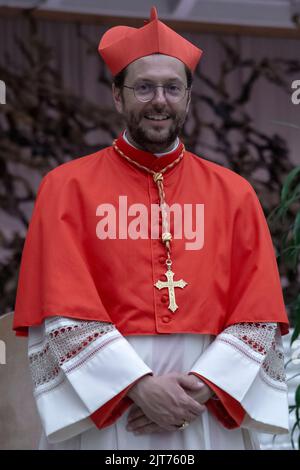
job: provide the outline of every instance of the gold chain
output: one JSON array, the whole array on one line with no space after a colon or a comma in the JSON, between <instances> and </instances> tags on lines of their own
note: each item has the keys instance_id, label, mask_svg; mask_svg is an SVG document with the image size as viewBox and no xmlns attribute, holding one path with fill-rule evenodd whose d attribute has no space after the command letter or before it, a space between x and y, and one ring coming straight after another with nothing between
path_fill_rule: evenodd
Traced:
<instances>
[{"instance_id":1,"label":"gold chain","mask_svg":"<svg viewBox=\"0 0 300 470\"><path fill-rule=\"evenodd\" d=\"M162 241L165 245L167 252L168 260L170 259L171 247L171 243L172 237L168 223L168 220L166 208L165 195L163 183L163 174L169 169L170 169L180 162L183 157L185 150L184 144L182 150L179 156L171 163L158 172L153 171L145 166L140 164L126 155L117 145L116 140L113 141L113 146L117 153L124 157L125 159L139 168L144 170L149 173L152 174L154 182L157 184L159 194L161 211L162 213Z\"/></svg>"}]
</instances>

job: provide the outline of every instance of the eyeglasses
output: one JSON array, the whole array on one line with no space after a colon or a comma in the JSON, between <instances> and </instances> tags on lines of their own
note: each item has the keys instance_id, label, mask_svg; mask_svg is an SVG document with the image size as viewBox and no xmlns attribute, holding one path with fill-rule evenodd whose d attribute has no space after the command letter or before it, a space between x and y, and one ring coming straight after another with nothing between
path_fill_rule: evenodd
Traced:
<instances>
[{"instance_id":1,"label":"eyeglasses","mask_svg":"<svg viewBox=\"0 0 300 470\"><path fill-rule=\"evenodd\" d=\"M188 89L190 89L181 84L154 85L150 83L142 82L143 83L138 83L132 87L124 85L123 84L123 88L133 89L134 94L136 99L141 102L147 102L151 101L154 97L156 93L156 89L160 87L163 88L165 98L170 102L176 103L182 100L185 96Z\"/></svg>"}]
</instances>

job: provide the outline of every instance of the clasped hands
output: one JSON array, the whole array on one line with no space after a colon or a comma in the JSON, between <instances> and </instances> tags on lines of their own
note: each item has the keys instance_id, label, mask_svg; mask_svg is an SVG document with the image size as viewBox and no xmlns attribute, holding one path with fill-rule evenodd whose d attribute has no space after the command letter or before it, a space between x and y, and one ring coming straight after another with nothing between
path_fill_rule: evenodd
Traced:
<instances>
[{"instance_id":1,"label":"clasped hands","mask_svg":"<svg viewBox=\"0 0 300 470\"><path fill-rule=\"evenodd\" d=\"M189 375L175 372L160 376L147 375L143 377L129 390L128 395L134 402L130 409L128 416L127 430L137 434L145 434L157 432L173 431L177 431L184 422L192 423L205 409L204 403L213 395L212 390L197 377L192 374Z\"/></svg>"}]
</instances>

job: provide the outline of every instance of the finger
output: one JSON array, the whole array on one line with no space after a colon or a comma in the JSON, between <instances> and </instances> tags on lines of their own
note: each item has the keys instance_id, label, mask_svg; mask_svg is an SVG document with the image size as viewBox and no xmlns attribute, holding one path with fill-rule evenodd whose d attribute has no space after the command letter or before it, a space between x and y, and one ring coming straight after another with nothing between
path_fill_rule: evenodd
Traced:
<instances>
[{"instance_id":1,"label":"finger","mask_svg":"<svg viewBox=\"0 0 300 470\"><path fill-rule=\"evenodd\" d=\"M134 416L130 417L128 417L128 419L127 423L131 425L131 424L136 422L139 419L146 416L143 412L140 412Z\"/></svg>"},{"instance_id":2,"label":"finger","mask_svg":"<svg viewBox=\"0 0 300 470\"><path fill-rule=\"evenodd\" d=\"M136 412L136 411L141 409L138 405L134 403L134 404L131 405L129 409L129 414L135 412Z\"/></svg>"},{"instance_id":3,"label":"finger","mask_svg":"<svg viewBox=\"0 0 300 470\"><path fill-rule=\"evenodd\" d=\"M194 400L195 399L190 398L188 403L187 405L188 409L192 414L199 415L203 413L205 411L206 407L203 405Z\"/></svg>"},{"instance_id":4,"label":"finger","mask_svg":"<svg viewBox=\"0 0 300 470\"><path fill-rule=\"evenodd\" d=\"M178 381L180 385L184 388L190 389L193 390L201 390L202 387L203 389L204 384L201 380L201 379L197 377L193 374L188 374L190 375L184 375L180 377L179 377Z\"/></svg>"},{"instance_id":5,"label":"finger","mask_svg":"<svg viewBox=\"0 0 300 470\"><path fill-rule=\"evenodd\" d=\"M128 420L128 422L130 422L134 420L139 417L143 416L144 414L144 413L141 408L136 405L130 410L130 411L127 418Z\"/></svg>"},{"instance_id":6,"label":"finger","mask_svg":"<svg viewBox=\"0 0 300 470\"><path fill-rule=\"evenodd\" d=\"M188 421L190 423L194 421L200 417L202 413L197 412L199 413L196 414L191 412L188 412L185 417L185 419L181 422L185 421Z\"/></svg>"},{"instance_id":7,"label":"finger","mask_svg":"<svg viewBox=\"0 0 300 470\"><path fill-rule=\"evenodd\" d=\"M152 423L152 421L144 415L142 417L138 418L133 421L129 423L128 422L127 429L128 431L132 431L133 432L143 427Z\"/></svg>"},{"instance_id":8,"label":"finger","mask_svg":"<svg viewBox=\"0 0 300 470\"><path fill-rule=\"evenodd\" d=\"M137 435L156 433L161 433L171 431L175 431L179 428L174 427L170 428L170 430L163 428L155 423L152 422L145 426L140 428L133 433Z\"/></svg>"}]
</instances>

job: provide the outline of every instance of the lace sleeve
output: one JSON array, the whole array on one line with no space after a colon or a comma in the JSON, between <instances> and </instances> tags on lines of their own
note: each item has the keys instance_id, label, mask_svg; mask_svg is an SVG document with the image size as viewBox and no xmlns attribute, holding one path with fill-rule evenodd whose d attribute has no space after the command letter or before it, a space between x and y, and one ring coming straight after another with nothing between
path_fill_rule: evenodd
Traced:
<instances>
[{"instance_id":1,"label":"lace sleeve","mask_svg":"<svg viewBox=\"0 0 300 470\"><path fill-rule=\"evenodd\" d=\"M46 319L42 325L29 328L29 363L33 381L34 391L37 406L46 435L50 442L59 442L85 431L94 425L98 427L110 424L119 418L124 411L130 406L130 401L126 396L127 389L141 377L152 372L139 356L126 339L111 322L103 322L75 320L63 317L52 317Z\"/></svg>"},{"instance_id":2,"label":"lace sleeve","mask_svg":"<svg viewBox=\"0 0 300 470\"><path fill-rule=\"evenodd\" d=\"M218 406L219 412L222 403L231 416L236 416L236 422L240 426L256 429L263 432L278 433L288 433L288 411L287 388L284 365L284 357L280 329L277 323L256 322L258 323L239 323L231 325L216 337L193 366L192 372L197 374L212 387L217 396L214 406Z\"/></svg>"},{"instance_id":3,"label":"lace sleeve","mask_svg":"<svg viewBox=\"0 0 300 470\"><path fill-rule=\"evenodd\" d=\"M284 354L282 340L279 327L276 332L275 337L266 355L261 368L261 374L264 378L270 385L277 386L281 388L285 389L286 377L285 369L284 364Z\"/></svg>"},{"instance_id":4,"label":"lace sleeve","mask_svg":"<svg viewBox=\"0 0 300 470\"><path fill-rule=\"evenodd\" d=\"M238 323L225 329L219 340L230 343L233 347L238 348L245 354L252 358L261 362L261 367L260 372L263 377L270 382L278 382L278 384L285 382L284 356L280 331L276 323ZM258 358L256 353L262 357ZM243 347L240 342L244 343Z\"/></svg>"},{"instance_id":5,"label":"lace sleeve","mask_svg":"<svg viewBox=\"0 0 300 470\"><path fill-rule=\"evenodd\" d=\"M43 393L65 379L64 373L61 367L64 363L67 366L76 360L76 356L88 346L92 347L95 340L115 330L114 324L92 321L77 321L62 317L54 317L45 321L43 335L36 340L29 343L29 362L34 388L35 394Z\"/></svg>"}]
</instances>

